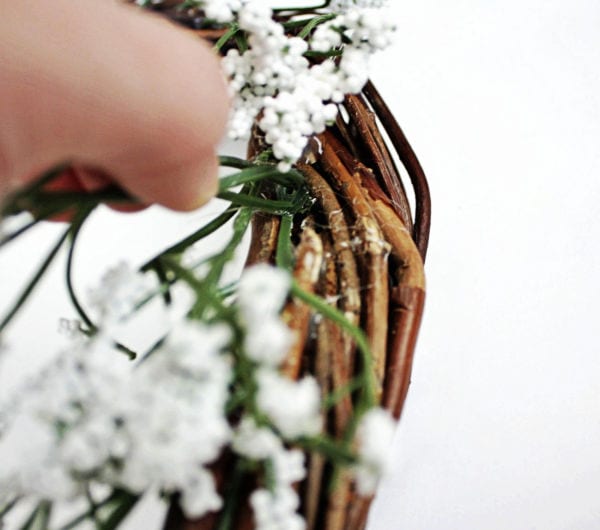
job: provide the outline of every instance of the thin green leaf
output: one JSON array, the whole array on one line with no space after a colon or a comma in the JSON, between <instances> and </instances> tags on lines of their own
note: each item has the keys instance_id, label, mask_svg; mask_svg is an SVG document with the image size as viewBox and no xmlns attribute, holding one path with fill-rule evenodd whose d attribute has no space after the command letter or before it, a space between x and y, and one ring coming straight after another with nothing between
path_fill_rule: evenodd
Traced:
<instances>
[{"instance_id":1,"label":"thin green leaf","mask_svg":"<svg viewBox=\"0 0 600 530\"><path fill-rule=\"evenodd\" d=\"M220 166L242 169L254 167L253 163L247 160L236 157L228 156L219 156L219 162Z\"/></svg>"},{"instance_id":2,"label":"thin green leaf","mask_svg":"<svg viewBox=\"0 0 600 530\"><path fill-rule=\"evenodd\" d=\"M201 228L177 243L173 245L161 253L160 256L178 254L182 252L191 245L213 233L227 223L236 213L240 209L236 206L230 206L221 214L213 220ZM142 266L141 270L146 271L152 262L152 260Z\"/></svg>"},{"instance_id":3,"label":"thin green leaf","mask_svg":"<svg viewBox=\"0 0 600 530\"><path fill-rule=\"evenodd\" d=\"M221 49L231 38L235 36L240 29L238 23L233 23L228 31L220 37L214 45L213 48L218 53Z\"/></svg>"},{"instance_id":4,"label":"thin green leaf","mask_svg":"<svg viewBox=\"0 0 600 530\"><path fill-rule=\"evenodd\" d=\"M250 207L256 210L279 213L285 213L295 206L291 201L284 201L264 199L241 193L237 193L226 191L218 193L218 197L237 205L242 206Z\"/></svg>"},{"instance_id":5,"label":"thin green leaf","mask_svg":"<svg viewBox=\"0 0 600 530\"><path fill-rule=\"evenodd\" d=\"M328 13L330 14L326 14L312 18L304 27L298 36L303 39L307 37L318 25L331 20L337 17L337 14L333 13Z\"/></svg>"}]
</instances>

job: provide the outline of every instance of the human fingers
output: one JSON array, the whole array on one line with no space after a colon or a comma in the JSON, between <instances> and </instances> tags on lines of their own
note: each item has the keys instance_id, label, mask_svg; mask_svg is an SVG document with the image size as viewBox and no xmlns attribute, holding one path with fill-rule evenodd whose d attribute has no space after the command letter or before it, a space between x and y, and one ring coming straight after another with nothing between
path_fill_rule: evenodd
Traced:
<instances>
[{"instance_id":1,"label":"human fingers","mask_svg":"<svg viewBox=\"0 0 600 530\"><path fill-rule=\"evenodd\" d=\"M7 179L17 181L42 170L60 161L68 160L81 167L92 168L108 176L145 204L156 202L175 209L192 209L211 197L217 190L215 148L222 135L228 110L226 90L217 59L207 46L163 21L126 7L96 0L56 0L50 3L23 0L4 6L0 26L0 55L3 75L0 84L0 118L5 125L0 132L0 169Z\"/></svg>"}]
</instances>

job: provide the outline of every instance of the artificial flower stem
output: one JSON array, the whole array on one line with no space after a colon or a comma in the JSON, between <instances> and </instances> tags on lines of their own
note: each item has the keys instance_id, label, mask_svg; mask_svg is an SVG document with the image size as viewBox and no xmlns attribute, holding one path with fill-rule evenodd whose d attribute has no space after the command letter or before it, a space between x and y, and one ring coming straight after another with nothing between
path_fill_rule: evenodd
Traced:
<instances>
[{"instance_id":1,"label":"artificial flower stem","mask_svg":"<svg viewBox=\"0 0 600 530\"><path fill-rule=\"evenodd\" d=\"M244 194L226 191L222 191L216 196L219 198L230 202L239 206L247 206L262 211L278 213L284 212L294 207L294 204L290 201L284 201L265 199Z\"/></svg>"},{"instance_id":2,"label":"artificial flower stem","mask_svg":"<svg viewBox=\"0 0 600 530\"><path fill-rule=\"evenodd\" d=\"M139 497L126 492L122 492L118 499L117 505L113 511L110 514L106 520L98 525L98 530L114 530L121 523L138 501Z\"/></svg>"},{"instance_id":3,"label":"artificial flower stem","mask_svg":"<svg viewBox=\"0 0 600 530\"><path fill-rule=\"evenodd\" d=\"M292 271L294 264L294 259L293 250L291 242L291 236L293 224L293 216L289 214L285 214L281 216L280 227L277 246L276 257L276 262L277 266L288 271Z\"/></svg>"},{"instance_id":4,"label":"artificial flower stem","mask_svg":"<svg viewBox=\"0 0 600 530\"><path fill-rule=\"evenodd\" d=\"M60 237L51 250L33 277L27 285L15 303L12 308L0 323L0 334L3 331L26 301L52 262L70 233L71 229L70 226Z\"/></svg>"},{"instance_id":5,"label":"artificial flower stem","mask_svg":"<svg viewBox=\"0 0 600 530\"><path fill-rule=\"evenodd\" d=\"M303 449L312 452L318 453L339 464L346 466L356 463L358 457L344 444L342 444L323 435L317 437L301 438L293 442Z\"/></svg>"},{"instance_id":6,"label":"artificial flower stem","mask_svg":"<svg viewBox=\"0 0 600 530\"><path fill-rule=\"evenodd\" d=\"M20 530L47 530L53 505L48 501L40 501L35 508L29 517L21 527Z\"/></svg>"},{"instance_id":7,"label":"artificial flower stem","mask_svg":"<svg viewBox=\"0 0 600 530\"><path fill-rule=\"evenodd\" d=\"M168 248L160 254L157 258L168 255L175 255L182 252L193 244L215 232L224 225L235 215L239 208L236 206L230 205L224 212L201 228L177 243ZM154 259L144 264L140 269L143 271L149 270Z\"/></svg>"},{"instance_id":8,"label":"artificial flower stem","mask_svg":"<svg viewBox=\"0 0 600 530\"><path fill-rule=\"evenodd\" d=\"M309 36L312 31L320 24L324 23L337 17L337 14L333 13L328 13L330 14L326 14L312 18L304 27L297 36L304 39Z\"/></svg>"},{"instance_id":9,"label":"artificial flower stem","mask_svg":"<svg viewBox=\"0 0 600 530\"><path fill-rule=\"evenodd\" d=\"M96 325L93 323L83 308L74 290L72 273L74 253L77 239L81 229L85 221L92 211L94 207L89 207L81 209L71 222L71 228L69 233L70 243L67 256L67 260L65 272L67 291L71 302L74 308L80 317L89 329L93 334L97 329Z\"/></svg>"},{"instance_id":10,"label":"artificial flower stem","mask_svg":"<svg viewBox=\"0 0 600 530\"><path fill-rule=\"evenodd\" d=\"M76 312L86 325L88 329L80 331L89 336L93 336L99 329L93 322L81 304L75 292L73 282L73 273L72 275L73 266L74 252L77 238L84 223L94 209L94 206L89 206L81 209L71 222L70 239L71 239L68 251L65 272L65 281L69 298ZM137 357L137 353L116 340L113 345L120 351L126 354L132 361Z\"/></svg>"},{"instance_id":11,"label":"artificial flower stem","mask_svg":"<svg viewBox=\"0 0 600 530\"><path fill-rule=\"evenodd\" d=\"M15 498L9 501L0 508L0 521L2 521L3 517L7 515L18 503L21 499L21 497L15 497Z\"/></svg>"},{"instance_id":12,"label":"artificial flower stem","mask_svg":"<svg viewBox=\"0 0 600 530\"><path fill-rule=\"evenodd\" d=\"M302 178L298 173L290 171L286 174L280 172L274 167L270 165L262 165L244 169L237 173L221 178L219 182L219 190L222 192L239 185L256 182L267 179L278 182L287 183L294 181L298 183L302 182Z\"/></svg>"},{"instance_id":13,"label":"artificial flower stem","mask_svg":"<svg viewBox=\"0 0 600 530\"><path fill-rule=\"evenodd\" d=\"M254 167L253 163L247 160L241 158L230 156L219 156L219 165L221 166L239 169L242 169Z\"/></svg>"},{"instance_id":14,"label":"artificial flower stem","mask_svg":"<svg viewBox=\"0 0 600 530\"><path fill-rule=\"evenodd\" d=\"M1 248L12 241L16 239L22 235L40 222L41 219L35 217L35 219L11 233L0 241L0 248Z\"/></svg>"},{"instance_id":15,"label":"artificial flower stem","mask_svg":"<svg viewBox=\"0 0 600 530\"><path fill-rule=\"evenodd\" d=\"M224 45L240 31L239 25L236 23L232 23L228 31L221 36L214 45L213 48L218 53Z\"/></svg>"},{"instance_id":16,"label":"artificial flower stem","mask_svg":"<svg viewBox=\"0 0 600 530\"><path fill-rule=\"evenodd\" d=\"M244 464L242 460L238 459L234 465L232 473L228 478L228 487L224 496L225 500L224 505L215 530L232 530L235 517L239 509L242 483L244 475Z\"/></svg>"},{"instance_id":17,"label":"artificial flower stem","mask_svg":"<svg viewBox=\"0 0 600 530\"><path fill-rule=\"evenodd\" d=\"M230 240L222 252L214 257L211 261L211 268L206 277L204 283L211 286L217 286L223 271L224 266L232 259L234 254L249 226L252 214L252 209L248 208L242 208L234 221L233 234Z\"/></svg>"}]
</instances>

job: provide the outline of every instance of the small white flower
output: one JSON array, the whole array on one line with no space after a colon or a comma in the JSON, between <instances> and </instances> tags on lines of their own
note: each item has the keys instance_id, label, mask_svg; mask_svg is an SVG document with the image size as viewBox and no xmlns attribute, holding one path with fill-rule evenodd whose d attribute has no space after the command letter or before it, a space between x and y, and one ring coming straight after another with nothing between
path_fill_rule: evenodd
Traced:
<instances>
[{"instance_id":1,"label":"small white flower","mask_svg":"<svg viewBox=\"0 0 600 530\"><path fill-rule=\"evenodd\" d=\"M291 282L289 273L281 269L265 264L257 264L245 270L240 279L238 286L238 303L244 319L251 325L265 318L277 315L281 309L287 297Z\"/></svg>"},{"instance_id":2,"label":"small white flower","mask_svg":"<svg viewBox=\"0 0 600 530\"><path fill-rule=\"evenodd\" d=\"M283 448L281 439L275 435L271 429L264 427L258 427L252 418L246 417L239 424L233 437L232 446L235 452L252 460L262 460L270 458Z\"/></svg>"},{"instance_id":3,"label":"small white flower","mask_svg":"<svg viewBox=\"0 0 600 530\"><path fill-rule=\"evenodd\" d=\"M201 517L207 513L221 509L222 505L222 500L216 490L214 478L207 470L200 470L192 474L189 479L185 484L182 490L182 496L180 502L182 508L186 516L193 519Z\"/></svg>"},{"instance_id":4,"label":"small white flower","mask_svg":"<svg viewBox=\"0 0 600 530\"><path fill-rule=\"evenodd\" d=\"M84 476L90 475L98 482L140 493L152 487L169 492L181 491L185 511L195 517L222 506L206 467L219 456L232 434L225 412L232 372L229 358L223 351L230 339L230 330L218 324L210 326L184 321L176 325L162 346L136 366L111 348L111 342L101 335L91 340L80 340L61 355L19 394L22 398L2 410L2 431L0 435L0 497L9 486L11 495L33 494L50 499L60 499L72 495L85 484ZM19 439L31 442L17 448L13 442Z\"/></svg>"},{"instance_id":5,"label":"small white flower","mask_svg":"<svg viewBox=\"0 0 600 530\"><path fill-rule=\"evenodd\" d=\"M298 449L286 450L281 449L275 452L272 457L272 461L274 466L275 476L276 483L282 485L290 485L305 478L306 474L304 453Z\"/></svg>"},{"instance_id":6,"label":"small white flower","mask_svg":"<svg viewBox=\"0 0 600 530\"><path fill-rule=\"evenodd\" d=\"M278 488L273 492L263 489L258 489L254 491L250 497L250 503L253 509L257 530L304 530L305 526L305 522L301 516L295 512L299 505L299 500L295 491L292 488L286 487L284 488Z\"/></svg>"},{"instance_id":7,"label":"small white flower","mask_svg":"<svg viewBox=\"0 0 600 530\"><path fill-rule=\"evenodd\" d=\"M246 335L244 339L244 350L249 359L266 366L275 367L279 366L284 360L294 340L294 334L286 324L281 319L267 316L262 322L258 321L252 323L246 331Z\"/></svg>"},{"instance_id":8,"label":"small white flower","mask_svg":"<svg viewBox=\"0 0 600 530\"><path fill-rule=\"evenodd\" d=\"M356 438L358 447L359 463L354 469L357 488L360 495L368 496L374 494L379 480L386 470L389 462L390 451L395 429L395 422L389 412L380 408L373 408L362 417L356 434Z\"/></svg>"},{"instance_id":9,"label":"small white flower","mask_svg":"<svg viewBox=\"0 0 600 530\"><path fill-rule=\"evenodd\" d=\"M158 291L158 281L154 274L145 274L135 271L127 264L122 262L105 273L100 282L99 286L91 291L89 295L90 303L99 313L103 324L113 324L129 317L140 303L144 302L147 298Z\"/></svg>"},{"instance_id":10,"label":"small white flower","mask_svg":"<svg viewBox=\"0 0 600 530\"><path fill-rule=\"evenodd\" d=\"M260 369L257 374L258 389L257 398L257 403L259 407L269 418L285 438L292 439L304 436L316 435L321 431L322 419L320 413L320 390L316 381L313 377L308 376L298 381L289 380L273 370L265 369Z\"/></svg>"}]
</instances>

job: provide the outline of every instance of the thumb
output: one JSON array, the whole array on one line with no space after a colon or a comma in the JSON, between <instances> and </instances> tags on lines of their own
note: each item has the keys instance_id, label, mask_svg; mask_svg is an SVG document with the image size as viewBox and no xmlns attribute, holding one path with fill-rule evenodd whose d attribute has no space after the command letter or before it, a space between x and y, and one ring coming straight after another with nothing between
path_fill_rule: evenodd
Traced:
<instances>
[{"instance_id":1,"label":"thumb","mask_svg":"<svg viewBox=\"0 0 600 530\"><path fill-rule=\"evenodd\" d=\"M227 91L217 58L207 45L163 20L126 6L95 0L55 0L41 3L34 0L21 0L6 4L0 24L0 119L5 126L0 131L0 168L5 179L22 180L64 160L107 175L144 203L159 203L171 208L185 210L194 208L211 197L217 190L216 147L223 133L228 111Z\"/></svg>"}]
</instances>

